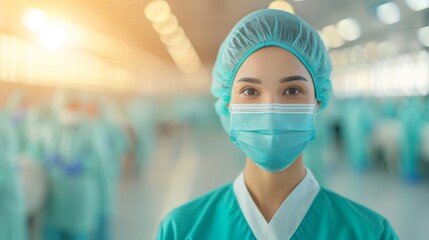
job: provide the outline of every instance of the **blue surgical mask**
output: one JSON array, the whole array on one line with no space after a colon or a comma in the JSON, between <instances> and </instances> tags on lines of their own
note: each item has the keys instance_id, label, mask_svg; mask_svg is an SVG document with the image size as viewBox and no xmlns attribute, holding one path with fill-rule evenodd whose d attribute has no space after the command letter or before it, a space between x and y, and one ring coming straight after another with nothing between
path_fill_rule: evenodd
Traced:
<instances>
[{"instance_id":1,"label":"blue surgical mask","mask_svg":"<svg viewBox=\"0 0 429 240\"><path fill-rule=\"evenodd\" d=\"M279 172L284 170L290 166L298 157L306 147L310 143L315 139L316 135L315 120L316 104L230 104L231 121L230 130L230 140L239 148L257 165L269 172Z\"/></svg>"}]
</instances>

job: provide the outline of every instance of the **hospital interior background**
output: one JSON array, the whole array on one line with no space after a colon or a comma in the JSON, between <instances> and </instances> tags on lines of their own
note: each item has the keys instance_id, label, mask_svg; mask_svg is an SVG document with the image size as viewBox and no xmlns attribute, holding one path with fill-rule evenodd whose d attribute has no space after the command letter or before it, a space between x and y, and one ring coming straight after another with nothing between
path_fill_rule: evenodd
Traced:
<instances>
[{"instance_id":1,"label":"hospital interior background","mask_svg":"<svg viewBox=\"0 0 429 240\"><path fill-rule=\"evenodd\" d=\"M429 227L429 0L302 0L298 1L224 0L193 1L189 0L62 0L0 0L0 240L43 239L47 224L63 226L70 229L91 228L98 239L152 239L162 217L171 209L226 183L233 181L244 165L245 156L230 143L214 110L214 97L210 94L211 71L221 42L235 23L249 12L268 7L293 12L306 20L318 31L328 50L334 65L332 79L334 94L328 107L317 115L317 139L305 150L304 159L321 184L380 213L387 218L402 239L428 239ZM57 208L56 217L49 214L49 208Z\"/></svg>"}]
</instances>

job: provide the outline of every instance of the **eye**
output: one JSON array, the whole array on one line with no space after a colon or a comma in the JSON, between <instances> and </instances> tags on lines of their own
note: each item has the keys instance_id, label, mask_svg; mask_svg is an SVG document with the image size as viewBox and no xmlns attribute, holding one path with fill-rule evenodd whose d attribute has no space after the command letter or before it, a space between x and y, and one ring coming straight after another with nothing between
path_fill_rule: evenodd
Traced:
<instances>
[{"instance_id":1,"label":"eye","mask_svg":"<svg viewBox=\"0 0 429 240\"><path fill-rule=\"evenodd\" d=\"M283 92L283 95L290 95L295 96L300 94L301 92L302 91L298 88L296 87L292 87L287 89Z\"/></svg>"},{"instance_id":2,"label":"eye","mask_svg":"<svg viewBox=\"0 0 429 240\"><path fill-rule=\"evenodd\" d=\"M243 89L241 93L245 95L246 96L253 96L258 95L258 93L256 89L252 88L247 88Z\"/></svg>"}]
</instances>

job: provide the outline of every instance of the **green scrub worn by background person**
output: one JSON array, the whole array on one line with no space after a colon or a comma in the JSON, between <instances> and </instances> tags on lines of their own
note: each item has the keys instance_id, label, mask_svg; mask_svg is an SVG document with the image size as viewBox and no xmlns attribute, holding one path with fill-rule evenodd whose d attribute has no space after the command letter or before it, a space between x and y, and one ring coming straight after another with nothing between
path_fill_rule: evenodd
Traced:
<instances>
[{"instance_id":1,"label":"green scrub worn by background person","mask_svg":"<svg viewBox=\"0 0 429 240\"><path fill-rule=\"evenodd\" d=\"M26 141L25 133L27 117L29 108L26 96L23 91L14 91L9 97L6 107L8 114L10 120L12 124L10 125L15 129L17 140L16 138L18 150L18 154L21 154L25 147Z\"/></svg>"},{"instance_id":2,"label":"green scrub worn by background person","mask_svg":"<svg viewBox=\"0 0 429 240\"><path fill-rule=\"evenodd\" d=\"M419 168L421 132L424 121L424 106L422 101L417 97L412 97L403 99L399 112L400 119L402 127L401 129L402 131L401 145L402 149L401 154L401 169L402 175L406 181L412 183L420 181L421 179Z\"/></svg>"},{"instance_id":3,"label":"green scrub worn by background person","mask_svg":"<svg viewBox=\"0 0 429 240\"><path fill-rule=\"evenodd\" d=\"M429 95L426 95L424 98L424 119L425 121L423 125L421 143L420 148L422 152L421 153L423 156L423 160L426 160L424 161L429 162L429 148L423 146L429 146Z\"/></svg>"},{"instance_id":4,"label":"green scrub worn by background person","mask_svg":"<svg viewBox=\"0 0 429 240\"><path fill-rule=\"evenodd\" d=\"M109 104L106 99L98 99L87 97L84 103L86 111L85 123L88 127L88 130L92 132L93 138L97 151L100 155L100 165L97 190L98 189L100 195L98 225L95 239L102 240L112 239L112 224L114 212L115 200L117 194L117 190L120 172L121 160L125 152L126 145L124 133L120 131L120 128L109 113Z\"/></svg>"},{"instance_id":5,"label":"green scrub worn by background person","mask_svg":"<svg viewBox=\"0 0 429 240\"><path fill-rule=\"evenodd\" d=\"M97 228L100 198L97 184L99 181L101 166L100 154L97 150L93 133L89 127L83 122L82 117L79 100L75 97L67 97L63 96L55 102L57 110L59 121L52 126L49 138L51 140L46 147L44 159L50 188L49 189L44 217L44 229L42 239L50 240L53 239L73 239L80 240L93 239Z\"/></svg>"},{"instance_id":6,"label":"green scrub worn by background person","mask_svg":"<svg viewBox=\"0 0 429 240\"><path fill-rule=\"evenodd\" d=\"M130 117L130 123L134 131L137 145L135 149L136 153L136 157L139 171L143 171L145 167L149 164L151 164L150 160L152 160L157 144L157 123L159 118L157 108L153 107L154 102L149 98L138 98L133 101L130 105L128 110L128 114Z\"/></svg>"},{"instance_id":7,"label":"green scrub worn by background person","mask_svg":"<svg viewBox=\"0 0 429 240\"><path fill-rule=\"evenodd\" d=\"M316 132L315 126L316 112L327 105L332 91L330 77L332 65L325 47L317 32L307 23L297 16L280 10L264 9L249 14L237 23L221 45L213 72L212 92L218 100L215 106L225 129L233 143L247 155L245 167L233 183L228 184L173 210L162 220L157 233L157 239L366 239L398 239L388 221L378 214L362 206L319 186L310 169L304 167L302 152L309 143L314 140Z\"/></svg>"},{"instance_id":8,"label":"green scrub worn by background person","mask_svg":"<svg viewBox=\"0 0 429 240\"><path fill-rule=\"evenodd\" d=\"M374 160L378 160L382 159L390 173L397 175L399 171L399 166L401 146L400 142L402 138L401 125L397 111L398 104L394 98L374 98L371 105L371 109L375 112L373 121L374 123L371 145L371 150Z\"/></svg>"},{"instance_id":9,"label":"green scrub worn by background person","mask_svg":"<svg viewBox=\"0 0 429 240\"><path fill-rule=\"evenodd\" d=\"M23 149L24 155L32 160L40 162L42 161L43 149L43 142L47 140L48 136L46 135L49 131L51 125L54 124L54 117L52 113L51 104L46 100L36 105L33 105L26 115L26 119L25 124L23 128L23 135L25 139L25 145Z\"/></svg>"},{"instance_id":10,"label":"green scrub worn by background person","mask_svg":"<svg viewBox=\"0 0 429 240\"><path fill-rule=\"evenodd\" d=\"M372 123L372 116L368 113L370 113L367 103L362 97L357 99L349 99L344 102L342 113L342 120L341 124L342 136L344 143L345 151L347 159L350 161L350 165L357 171L364 171L368 169L370 162L370 152L369 147Z\"/></svg>"},{"instance_id":11,"label":"green scrub worn by background person","mask_svg":"<svg viewBox=\"0 0 429 240\"><path fill-rule=\"evenodd\" d=\"M5 113L0 112L0 144L1 148L0 161L0 239L15 240L23 240L27 239L27 232L25 210L25 206L21 186L18 175L19 171L16 160L17 153L18 149L15 135L14 134L13 129L6 118Z\"/></svg>"}]
</instances>

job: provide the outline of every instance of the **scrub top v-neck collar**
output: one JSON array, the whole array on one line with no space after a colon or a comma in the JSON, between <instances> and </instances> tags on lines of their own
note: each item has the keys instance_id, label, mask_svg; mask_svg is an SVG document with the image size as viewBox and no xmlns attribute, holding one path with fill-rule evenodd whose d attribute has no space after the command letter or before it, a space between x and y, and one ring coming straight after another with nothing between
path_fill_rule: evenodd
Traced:
<instances>
[{"instance_id":1,"label":"scrub top v-neck collar","mask_svg":"<svg viewBox=\"0 0 429 240\"><path fill-rule=\"evenodd\" d=\"M275 214L268 224L253 200L245 184L243 172L237 177L233 184L234 193L237 199L240 208L246 220L255 236L257 240L274 239L290 239L293 235L301 223L315 198L320 190L320 186L310 170L307 167L305 176L303 179L295 188L285 200Z\"/></svg>"}]
</instances>

